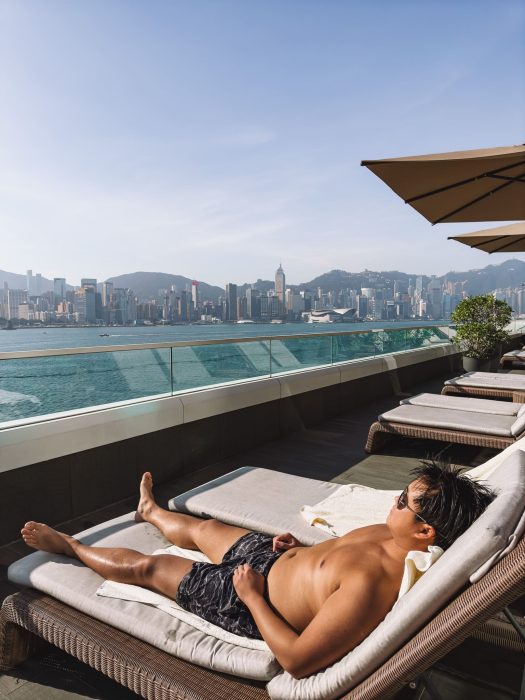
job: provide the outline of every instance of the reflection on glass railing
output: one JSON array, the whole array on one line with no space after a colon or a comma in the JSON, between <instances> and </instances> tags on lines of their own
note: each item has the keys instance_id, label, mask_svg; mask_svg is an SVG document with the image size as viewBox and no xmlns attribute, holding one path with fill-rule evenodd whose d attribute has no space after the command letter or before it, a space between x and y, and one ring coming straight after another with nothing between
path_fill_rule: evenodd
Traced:
<instances>
[{"instance_id":1,"label":"reflection on glass railing","mask_svg":"<svg viewBox=\"0 0 525 700\"><path fill-rule=\"evenodd\" d=\"M0 362L0 421L4 421L74 410L100 405L149 397L155 395L171 393L170 348L91 353L4 360Z\"/></svg>"},{"instance_id":2,"label":"reflection on glass railing","mask_svg":"<svg viewBox=\"0 0 525 700\"><path fill-rule=\"evenodd\" d=\"M0 422L4 422L158 396L168 396L181 392L219 384L232 383L387 354L450 342L449 329L436 327L420 327L405 329L395 329L247 339L242 341L175 343L169 347L162 346L128 350L116 349L98 352L47 351L41 357L36 354L0 360Z\"/></svg>"},{"instance_id":3,"label":"reflection on glass railing","mask_svg":"<svg viewBox=\"0 0 525 700\"><path fill-rule=\"evenodd\" d=\"M251 341L244 343L225 343L176 347L172 347L172 364L173 392L187 390L222 383L228 383L270 375L270 353L269 344L265 341Z\"/></svg>"}]
</instances>

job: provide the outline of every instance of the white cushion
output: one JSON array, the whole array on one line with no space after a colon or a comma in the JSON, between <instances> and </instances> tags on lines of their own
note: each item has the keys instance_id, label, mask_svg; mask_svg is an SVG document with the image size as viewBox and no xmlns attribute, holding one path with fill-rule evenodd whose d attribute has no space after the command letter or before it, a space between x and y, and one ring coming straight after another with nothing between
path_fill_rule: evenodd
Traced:
<instances>
[{"instance_id":1,"label":"white cushion","mask_svg":"<svg viewBox=\"0 0 525 700\"><path fill-rule=\"evenodd\" d=\"M423 393L401 400L399 405L415 405L440 408L445 408L464 411L473 411L479 413L487 413L493 415L499 415L514 416L519 415L519 410L525 410L525 404L487 399L464 397L449 395L427 393Z\"/></svg>"},{"instance_id":2,"label":"white cushion","mask_svg":"<svg viewBox=\"0 0 525 700\"><path fill-rule=\"evenodd\" d=\"M433 407L409 405L402 405L380 415L379 421L430 427L457 430L468 432L511 437L511 428L514 422L514 416L497 415Z\"/></svg>"},{"instance_id":3,"label":"white cushion","mask_svg":"<svg viewBox=\"0 0 525 700\"><path fill-rule=\"evenodd\" d=\"M104 579L77 561L60 555L54 555L42 552L36 552L12 564L8 571L9 579L23 586L32 586L89 615L182 659L222 672L263 681L269 679L281 669L270 652L242 648L210 636L154 607L139 603L97 596L96 592ZM150 553L169 544L156 528L146 523L135 523L131 513L91 528L77 535L83 542L100 546L133 548L144 553Z\"/></svg>"},{"instance_id":4,"label":"white cushion","mask_svg":"<svg viewBox=\"0 0 525 700\"><path fill-rule=\"evenodd\" d=\"M445 382L445 385L469 386L524 391L525 389L525 376L521 375L504 373L474 372L469 372Z\"/></svg>"},{"instance_id":5,"label":"white cushion","mask_svg":"<svg viewBox=\"0 0 525 700\"><path fill-rule=\"evenodd\" d=\"M511 427L511 431L513 436L521 435L525 429L525 415L523 414L516 418Z\"/></svg>"},{"instance_id":6,"label":"white cushion","mask_svg":"<svg viewBox=\"0 0 525 700\"><path fill-rule=\"evenodd\" d=\"M229 524L265 532L275 535L290 531L304 544L314 544L328 539L330 535L308 525L300 513L302 505L314 505L336 492L341 485L297 476L266 469L243 467L174 498L169 501L169 508L202 517L213 517Z\"/></svg>"}]
</instances>

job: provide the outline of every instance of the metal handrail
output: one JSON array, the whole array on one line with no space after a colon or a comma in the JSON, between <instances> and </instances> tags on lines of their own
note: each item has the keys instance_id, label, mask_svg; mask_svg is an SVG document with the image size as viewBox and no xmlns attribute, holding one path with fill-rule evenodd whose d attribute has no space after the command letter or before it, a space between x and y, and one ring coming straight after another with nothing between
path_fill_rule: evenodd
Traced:
<instances>
[{"instance_id":1,"label":"metal handrail","mask_svg":"<svg viewBox=\"0 0 525 700\"><path fill-rule=\"evenodd\" d=\"M338 331L285 335L259 336L239 338L227 338L208 340L195 340L148 343L123 345L99 346L93 346L73 348L43 349L37 350L0 352L0 360L32 358L111 352L123 352L135 350L148 350L152 349L217 345L234 344L278 340L309 339L321 337L347 336L372 333L389 332L411 331L435 328L449 328L445 324L422 326L404 326L393 328L377 328L364 330Z\"/></svg>"}]
</instances>

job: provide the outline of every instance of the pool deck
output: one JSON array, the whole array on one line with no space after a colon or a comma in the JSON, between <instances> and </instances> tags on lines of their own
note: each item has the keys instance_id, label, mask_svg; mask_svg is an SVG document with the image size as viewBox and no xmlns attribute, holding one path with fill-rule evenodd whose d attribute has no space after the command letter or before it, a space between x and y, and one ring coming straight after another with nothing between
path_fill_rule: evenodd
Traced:
<instances>
[{"instance_id":1,"label":"pool deck","mask_svg":"<svg viewBox=\"0 0 525 700\"><path fill-rule=\"evenodd\" d=\"M394 406L400 397L392 396L371 402L360 408L287 437L238 454L231 458L203 467L193 473L156 486L156 495L160 504L165 507L169 498L241 466L263 467L302 476L341 483L358 483L378 488L401 490L410 480L410 471L421 459L438 456L457 465L472 467L482 463L496 454L495 450L411 439L394 438L378 454L367 455L363 448L370 425L380 413ZM138 696L50 645L44 651L8 673L0 674L0 700L52 700L94 698L117 700ZM505 651L469 638L431 670L431 676L443 699L503 700L518 698L524 661L522 654ZM57 524L62 530L71 534L130 511L136 507L136 499L128 499L73 521ZM0 601L17 589L7 579L7 568L10 563L32 551L20 541L0 548ZM424 391L439 393L443 382L442 378L413 388L412 394ZM433 696L407 688L396 695L398 699L413 698L428 700ZM144 466L155 474L153 454L151 462ZM522 612L523 606L519 600L517 607Z\"/></svg>"}]
</instances>

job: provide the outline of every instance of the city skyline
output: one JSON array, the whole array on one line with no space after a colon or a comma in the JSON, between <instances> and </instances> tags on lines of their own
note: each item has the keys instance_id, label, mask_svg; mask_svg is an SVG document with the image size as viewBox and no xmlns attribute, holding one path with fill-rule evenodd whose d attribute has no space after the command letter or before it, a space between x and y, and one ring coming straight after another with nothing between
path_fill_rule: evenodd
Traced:
<instances>
[{"instance_id":1,"label":"city skyline","mask_svg":"<svg viewBox=\"0 0 525 700\"><path fill-rule=\"evenodd\" d=\"M475 268L487 264L484 254L446 241L446 237L478 228L477 224L431 226L358 164L364 159L523 143L525 8L520 0L415 3L408 0L392 3L291 2L243 3L239 0L221 0L216 3L158 2L153 13L147 4L4 0L0 12L5 34L0 51L4 71L2 81L3 110L0 116L0 225L5 241L2 265L8 269L38 268L48 278L59 268L76 280L91 268L103 279L130 269L165 269L166 260L220 286L242 268L247 279L256 278L258 267L272 270L277 251L282 255L290 278L304 281L323 269L410 268L425 274L442 274L452 267ZM510 94L513 109L504 109Z\"/></svg>"},{"instance_id":2,"label":"city skyline","mask_svg":"<svg viewBox=\"0 0 525 700\"><path fill-rule=\"evenodd\" d=\"M470 295L467 280L420 276L404 275L404 280L371 271L357 284L356 278L346 286L325 284L287 285L285 272L281 263L275 272L273 285L265 281L239 287L235 283L227 282L217 299L202 290L202 282L187 279L183 285L172 284L147 295L137 295L131 286L119 286L111 281L98 282L97 278L82 278L80 285L72 288L63 277L54 277L52 289L44 289L42 274L27 270L25 288L12 288L5 280L0 291L0 319L8 323L60 325L153 325L159 323L178 323L299 322L322 323L416 319L429 320L449 320L458 303ZM506 301L516 316L525 315L525 281L513 285L499 286L489 291L496 299ZM525 279L524 269L520 280Z\"/></svg>"}]
</instances>

